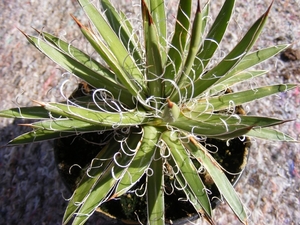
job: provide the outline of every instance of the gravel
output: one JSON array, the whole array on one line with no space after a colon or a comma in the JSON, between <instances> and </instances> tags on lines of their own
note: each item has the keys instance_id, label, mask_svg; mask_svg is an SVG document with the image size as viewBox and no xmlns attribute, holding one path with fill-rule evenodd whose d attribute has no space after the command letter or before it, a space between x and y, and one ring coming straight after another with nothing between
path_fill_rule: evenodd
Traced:
<instances>
[{"instance_id":1,"label":"gravel","mask_svg":"<svg viewBox=\"0 0 300 225\"><path fill-rule=\"evenodd\" d=\"M67 97L78 80L66 73L32 47L28 43L18 28L30 34L35 34L30 26L53 33L82 47L88 49L87 45L83 42L80 32L68 14L72 13L79 18L83 18L83 24L87 21L75 0L63 1L56 0L48 1L31 0L27 1L17 1L1 0L0 5L1 10L0 15L0 85L0 110L13 107L33 105L31 100L52 101L61 99L60 85L68 80L63 92ZM56 170L51 142L46 142L11 148L4 147L0 148L0 224L61 224L61 220L70 195L65 188ZM253 140L249 162L243 177L236 188L246 207L249 215L249 224L272 224L276 225L295 224L300 224L300 149L299 144L289 143L269 142L260 140ZM277 0L271 10L270 17L264 30L254 49L282 43L292 43L293 50L300 51L300 0L289 0L283 1ZM246 106L252 113L279 117L283 119L294 119L289 123L278 127L299 141L300 125L300 87L292 91L251 103ZM223 44L226 49L230 49L252 23L266 8L270 1L262 0L255 1L245 0L237 0L233 22ZM250 84L254 89L256 85L266 85L276 83L299 83L300 77L299 58L285 62L279 56L262 64L263 69L267 68L270 72L261 79ZM11 119L0 119L0 147L12 138L26 131L24 127L16 125L27 121L15 121ZM226 203L222 203L215 211L216 224L240 224L230 211ZM131 1L120 1L114 0L120 8L125 8L127 12L132 12ZM174 2L168 1L168 6L175 6ZM98 224L97 217L90 224ZM212 10L219 6L220 0ZM170 19L174 12L170 10Z\"/></svg>"}]
</instances>

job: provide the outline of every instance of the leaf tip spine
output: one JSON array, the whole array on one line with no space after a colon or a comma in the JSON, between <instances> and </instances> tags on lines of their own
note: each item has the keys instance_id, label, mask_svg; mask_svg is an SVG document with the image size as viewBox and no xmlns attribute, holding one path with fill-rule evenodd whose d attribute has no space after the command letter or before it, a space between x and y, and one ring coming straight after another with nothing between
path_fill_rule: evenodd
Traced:
<instances>
[{"instance_id":1,"label":"leaf tip spine","mask_svg":"<svg viewBox=\"0 0 300 225\"><path fill-rule=\"evenodd\" d=\"M146 4L145 0L142 0L142 12L144 16L146 16L147 21L148 20L149 25L150 27L153 23L153 20L150 12Z\"/></svg>"},{"instance_id":2,"label":"leaf tip spine","mask_svg":"<svg viewBox=\"0 0 300 225\"><path fill-rule=\"evenodd\" d=\"M31 124L18 124L18 126L21 126L33 128L35 127Z\"/></svg>"},{"instance_id":3,"label":"leaf tip spine","mask_svg":"<svg viewBox=\"0 0 300 225\"><path fill-rule=\"evenodd\" d=\"M32 100L33 102L43 107L47 106L46 105L46 103L40 101L34 100Z\"/></svg>"},{"instance_id":4,"label":"leaf tip spine","mask_svg":"<svg viewBox=\"0 0 300 225\"><path fill-rule=\"evenodd\" d=\"M173 108L174 103L168 98L167 100L168 108Z\"/></svg>"},{"instance_id":5,"label":"leaf tip spine","mask_svg":"<svg viewBox=\"0 0 300 225\"><path fill-rule=\"evenodd\" d=\"M70 14L70 15L79 27L80 29L85 27L84 26L73 14Z\"/></svg>"},{"instance_id":6,"label":"leaf tip spine","mask_svg":"<svg viewBox=\"0 0 300 225\"><path fill-rule=\"evenodd\" d=\"M197 13L201 13L200 0L198 0L197 3Z\"/></svg>"}]
</instances>

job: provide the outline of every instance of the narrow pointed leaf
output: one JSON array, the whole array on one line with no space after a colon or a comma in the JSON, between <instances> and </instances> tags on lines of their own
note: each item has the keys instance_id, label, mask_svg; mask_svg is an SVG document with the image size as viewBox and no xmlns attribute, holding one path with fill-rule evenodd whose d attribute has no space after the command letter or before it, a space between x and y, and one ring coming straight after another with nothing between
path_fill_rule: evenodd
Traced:
<instances>
[{"instance_id":1,"label":"narrow pointed leaf","mask_svg":"<svg viewBox=\"0 0 300 225\"><path fill-rule=\"evenodd\" d=\"M273 118L257 116L237 115L229 115L205 113L200 114L194 112L190 112L185 115L181 114L177 120L171 124L181 129L189 132L195 135L199 135L208 137L212 137L222 139L228 139L244 135L254 128L266 127L271 126L282 124L290 121Z\"/></svg>"},{"instance_id":2,"label":"narrow pointed leaf","mask_svg":"<svg viewBox=\"0 0 300 225\"><path fill-rule=\"evenodd\" d=\"M119 150L120 146L118 142L111 142L103 148L97 155L91 163L89 170L85 173L78 186L74 192L72 197L69 202L63 218L63 224L67 224L68 222L74 215L79 208L84 202L85 198L87 198L93 188L97 183L99 179L108 168L110 168L109 166L112 162L112 158L115 153ZM107 149L115 149L115 151L107 151Z\"/></svg>"},{"instance_id":3,"label":"narrow pointed leaf","mask_svg":"<svg viewBox=\"0 0 300 225\"><path fill-rule=\"evenodd\" d=\"M111 4L109 0L104 0L100 1L102 6L105 11L105 14L108 21L111 27L122 42L123 44L132 55L133 58L137 65L141 64L142 63L142 59L140 53L138 51L141 47L137 41L137 37L135 33L134 32L133 28L125 14L122 12L117 12L117 11L113 5Z\"/></svg>"},{"instance_id":4,"label":"narrow pointed leaf","mask_svg":"<svg viewBox=\"0 0 300 225\"><path fill-rule=\"evenodd\" d=\"M78 0L78 1L84 10L87 15L90 19L105 42L110 50L117 59L119 64L124 68L124 71L130 71L130 74L127 74L128 78L136 81L141 87L145 87L143 76L137 65L132 57L122 43L119 38L113 30L109 25L102 15L93 4L88 0Z\"/></svg>"},{"instance_id":5,"label":"narrow pointed leaf","mask_svg":"<svg viewBox=\"0 0 300 225\"><path fill-rule=\"evenodd\" d=\"M192 112L190 112L187 116L196 122L193 124L207 124L207 123L216 125L225 123L229 126L234 125L240 125L258 127L264 127L278 125L286 122L290 120L282 120L277 118L267 117L258 116L244 115L232 115L216 114L206 113L200 114Z\"/></svg>"},{"instance_id":6,"label":"narrow pointed leaf","mask_svg":"<svg viewBox=\"0 0 300 225\"><path fill-rule=\"evenodd\" d=\"M118 59L112 50L95 34L94 34L92 30L84 26L74 17L73 17L76 22L80 28L83 34L93 47L99 54L102 58L110 67L114 72L116 76L120 82L117 83L122 83L128 90L132 95L140 100L145 99L145 97L143 90L145 91L145 87L140 84L138 84L136 78L132 76L134 71L132 70L134 69L124 68L124 62L120 63Z\"/></svg>"},{"instance_id":7,"label":"narrow pointed leaf","mask_svg":"<svg viewBox=\"0 0 300 225\"><path fill-rule=\"evenodd\" d=\"M166 60L166 48L167 36L166 23L167 21L165 13L165 5L164 0L152 0L150 1L146 1L150 3L149 5L148 3L148 8L153 21L154 26L156 27L158 39L159 47L159 49L161 53L161 64L164 64Z\"/></svg>"},{"instance_id":8,"label":"narrow pointed leaf","mask_svg":"<svg viewBox=\"0 0 300 225\"><path fill-rule=\"evenodd\" d=\"M191 203L198 214L199 216L204 214L204 211L202 206L200 203L199 199L197 199L197 197L194 193L193 191L187 183L187 181L182 174L181 172L175 174L176 182L178 182L178 183L182 189L182 190L185 194L188 201ZM175 162L173 158L171 157L168 161L169 165L173 167L171 168L175 168L178 166ZM203 183L203 190L205 189ZM200 185L199 187L201 187Z\"/></svg>"},{"instance_id":9,"label":"narrow pointed leaf","mask_svg":"<svg viewBox=\"0 0 300 225\"><path fill-rule=\"evenodd\" d=\"M75 134L79 132L79 133L86 132L100 132L98 131L113 129L110 127L101 126L82 121L74 119L65 118L63 119L58 119L46 120L29 124L26 125L35 129L43 129L48 131L59 132L70 132Z\"/></svg>"},{"instance_id":10,"label":"narrow pointed leaf","mask_svg":"<svg viewBox=\"0 0 300 225\"><path fill-rule=\"evenodd\" d=\"M108 78L103 76L95 71L87 67L83 64L75 59L57 49L57 48L35 37L26 35L27 39L38 49L56 63L69 72L73 73L80 78L84 80L92 86L98 88L105 88L109 90L116 98L119 97L122 102L129 105L132 105L131 95L129 93L124 87L119 85L112 81Z\"/></svg>"},{"instance_id":11,"label":"narrow pointed leaf","mask_svg":"<svg viewBox=\"0 0 300 225\"><path fill-rule=\"evenodd\" d=\"M77 225L84 224L89 218L92 214L105 200L109 198L109 195L112 191L117 182L111 175L111 171L114 167L114 163L111 163L101 175L95 184L91 188L86 190L82 190L80 194L86 194L86 196L82 202L69 202L70 210L67 209L68 214L66 215L65 219L67 222L70 218L71 220L70 216L75 214L75 217L71 225ZM70 204L75 204L73 207L72 208ZM79 207L75 206L79 203ZM99 185L100 182L103 185ZM65 225L68 223L63 223ZM101 172L100 170L97 172Z\"/></svg>"},{"instance_id":12,"label":"narrow pointed leaf","mask_svg":"<svg viewBox=\"0 0 300 225\"><path fill-rule=\"evenodd\" d=\"M255 51L248 54L235 66L233 70L219 80L218 83L221 82L235 74L241 71L243 71L256 65L272 57L285 49L291 45L288 44L281 44L283 45L279 45L266 48Z\"/></svg>"},{"instance_id":13,"label":"narrow pointed leaf","mask_svg":"<svg viewBox=\"0 0 300 225\"><path fill-rule=\"evenodd\" d=\"M146 61L146 69L148 84L149 91L151 96L156 97L161 97L164 90L163 91L164 86L162 77L162 60L161 56L162 52L160 51L159 34L155 23L154 22L151 14L145 3L143 3L142 6L144 30L144 34L145 38ZM159 107L156 102L154 102L153 105L155 107Z\"/></svg>"},{"instance_id":14,"label":"narrow pointed leaf","mask_svg":"<svg viewBox=\"0 0 300 225\"><path fill-rule=\"evenodd\" d=\"M63 116L76 119L85 122L105 127L121 127L128 126L139 125L152 119L150 118L146 118L146 113L141 111L137 112L136 111L130 112L114 112L116 113L108 112L103 112L80 107L73 106L65 104L57 103L45 103L44 107L49 111Z\"/></svg>"},{"instance_id":15,"label":"narrow pointed leaf","mask_svg":"<svg viewBox=\"0 0 300 225\"><path fill-rule=\"evenodd\" d=\"M150 171L151 169L153 173L149 175L147 175L147 202L148 220L148 224L151 225L165 225L165 218L164 213L165 213L164 188L164 183L163 164L163 160L160 154L160 150L158 147L155 151L155 155L153 160L152 161L150 167Z\"/></svg>"},{"instance_id":16,"label":"narrow pointed leaf","mask_svg":"<svg viewBox=\"0 0 300 225\"><path fill-rule=\"evenodd\" d=\"M190 27L191 12L192 0L180 0L179 4L178 9L175 27L175 32L172 38L171 44L168 53L167 61L165 71L164 78L167 80L175 80L176 76L179 72L182 61L184 62L188 36L188 32ZM166 81L165 86L166 97L170 94L172 87L171 83L167 82Z\"/></svg>"},{"instance_id":17,"label":"narrow pointed leaf","mask_svg":"<svg viewBox=\"0 0 300 225\"><path fill-rule=\"evenodd\" d=\"M211 93L215 93L219 91L222 86L224 91L224 86L231 85L235 84L241 81L246 81L247 79L245 76L247 72L250 73L249 75L254 72L246 71L246 69L247 69L260 63L272 57L283 50L287 48L289 45L285 44L286 45L279 45L267 48L262 49L248 54L229 72L217 81L214 90L210 91ZM261 74L257 74L255 71L253 78L257 75L263 75ZM239 75L243 74L244 76L242 77ZM232 82L235 81L237 82Z\"/></svg>"},{"instance_id":18,"label":"narrow pointed leaf","mask_svg":"<svg viewBox=\"0 0 300 225\"><path fill-rule=\"evenodd\" d=\"M219 64L202 76L194 83L195 88L196 86L195 91L192 95L193 97L197 96L205 91L209 87L215 83L228 72L238 64L243 58L251 48L256 41L267 19L267 18L271 5L268 10L258 19L248 31L242 39L236 46Z\"/></svg>"},{"instance_id":19,"label":"narrow pointed leaf","mask_svg":"<svg viewBox=\"0 0 300 225\"><path fill-rule=\"evenodd\" d=\"M49 119L49 112L44 108L40 106L31 106L33 107L28 107L12 108L8 110L6 110L0 111L0 117L12 118L29 119Z\"/></svg>"},{"instance_id":20,"label":"narrow pointed leaf","mask_svg":"<svg viewBox=\"0 0 300 225\"><path fill-rule=\"evenodd\" d=\"M209 32L205 38L205 40L202 47L197 55L198 61L195 61L193 68L195 72L195 74L200 75L204 70L204 69L211 59L213 55L219 46L219 44L221 41L224 35L230 20L233 10L235 4L235 0L226 0L223 5Z\"/></svg>"},{"instance_id":21,"label":"narrow pointed leaf","mask_svg":"<svg viewBox=\"0 0 300 225\"><path fill-rule=\"evenodd\" d=\"M45 40L56 46L59 50L76 60L80 62L80 63L93 70L100 74L100 75L105 77L111 81L111 82L116 83L115 80L115 75L108 69L102 65L96 60L89 55L80 50L69 43L68 43L57 37L45 32L36 30Z\"/></svg>"},{"instance_id":22,"label":"narrow pointed leaf","mask_svg":"<svg viewBox=\"0 0 300 225\"><path fill-rule=\"evenodd\" d=\"M189 87L183 87L181 95L189 97L194 97L198 96L205 91L214 84L227 73L237 65L239 61L241 61L253 45L258 37L266 21L270 8L253 24L253 25L248 31L242 39L230 53L217 65L213 69L209 70L206 74L200 76L194 83L189 85ZM171 101L177 101L179 97L177 93L176 95L171 97ZM194 88L190 87L193 86Z\"/></svg>"},{"instance_id":23,"label":"narrow pointed leaf","mask_svg":"<svg viewBox=\"0 0 300 225\"><path fill-rule=\"evenodd\" d=\"M140 143L134 151L136 152L130 165L130 167L124 168L124 175L120 181L112 198L120 196L125 193L145 174L146 170L150 165L154 157L155 150L158 139L160 135L156 128L149 126L143 126L143 135L140 140Z\"/></svg>"},{"instance_id":24,"label":"narrow pointed leaf","mask_svg":"<svg viewBox=\"0 0 300 225\"><path fill-rule=\"evenodd\" d=\"M193 193L193 195L201 205L207 215L210 217L212 216L212 211L209 199L202 181L198 173L185 148L182 144L178 138L177 133L173 133L170 131L166 131L162 136L163 141L165 142L168 147L172 157L176 165L179 172L184 178L186 183L189 187Z\"/></svg>"},{"instance_id":25,"label":"narrow pointed leaf","mask_svg":"<svg viewBox=\"0 0 300 225\"><path fill-rule=\"evenodd\" d=\"M203 18L200 7L200 3L198 0L197 5L197 9L192 28L191 33L191 40L189 44L189 48L187 57L183 68L182 69L180 77L178 77L178 86L181 87L190 83L190 82L195 80L195 75L194 73L190 73L195 60L196 54L198 53L202 39L202 25Z\"/></svg>"},{"instance_id":26,"label":"narrow pointed leaf","mask_svg":"<svg viewBox=\"0 0 300 225\"><path fill-rule=\"evenodd\" d=\"M220 81L214 86L209 90L209 95L212 96L216 95L217 94L222 91L227 90L227 88L231 87L234 85L236 85L242 82L248 81L250 87L252 79L254 80L255 78L263 75L267 73L269 71L261 70L254 70L252 71L242 71L232 76L231 76L224 80Z\"/></svg>"},{"instance_id":27,"label":"narrow pointed leaf","mask_svg":"<svg viewBox=\"0 0 300 225\"><path fill-rule=\"evenodd\" d=\"M247 136L257 138L261 138L261 139L277 141L292 142L298 142L298 143L300 142L296 140L290 136L278 130L270 128L258 128L252 130L247 133Z\"/></svg>"},{"instance_id":28,"label":"narrow pointed leaf","mask_svg":"<svg viewBox=\"0 0 300 225\"><path fill-rule=\"evenodd\" d=\"M275 94L282 92L285 92L294 88L298 86L295 84L280 84L278 85L267 86L263 87L257 88L253 90L249 90L238 92L231 93L220 96L214 97L200 101L198 102L197 106L192 108L191 111L204 112L207 110L207 104L212 105L213 105L213 109L208 108L210 110L216 111L231 108L231 109L238 105L244 104L246 103Z\"/></svg>"},{"instance_id":29,"label":"narrow pointed leaf","mask_svg":"<svg viewBox=\"0 0 300 225\"><path fill-rule=\"evenodd\" d=\"M226 176L218 164L216 160L212 157L207 149L195 140L196 139L191 138L189 142L183 142L184 145L189 149L191 153L205 168L212 178L219 190L222 195L242 223L247 224L247 215L243 206L236 192Z\"/></svg>"},{"instance_id":30,"label":"narrow pointed leaf","mask_svg":"<svg viewBox=\"0 0 300 225\"><path fill-rule=\"evenodd\" d=\"M56 139L69 136L72 135L74 135L74 133L57 132L49 131L42 129L35 129L35 130L22 134L8 142L7 146L19 145L28 144L44 141Z\"/></svg>"},{"instance_id":31,"label":"narrow pointed leaf","mask_svg":"<svg viewBox=\"0 0 300 225\"><path fill-rule=\"evenodd\" d=\"M213 137L223 139L226 137L227 139L231 137L241 136L247 133L253 126L249 126L237 123L229 126L228 127L225 121L220 120L215 123L206 122L206 121L202 122L197 119L194 119L190 117L184 116L182 113L175 122L170 123L170 126L171 125L185 131L189 132L195 135L197 135L209 137Z\"/></svg>"},{"instance_id":32,"label":"narrow pointed leaf","mask_svg":"<svg viewBox=\"0 0 300 225\"><path fill-rule=\"evenodd\" d=\"M126 154L123 149L120 149L119 152L114 155L112 164L98 180L97 182L90 191L89 194L79 209L73 222L74 225L83 224L96 209L98 207L103 203L109 199L110 199L112 193L119 181L124 175L124 168L130 164L132 160L132 155ZM126 145L131 149L134 149L139 143L140 138L140 134L134 132L130 134L130 135L126 141ZM138 138L135 137L138 136Z\"/></svg>"}]
</instances>

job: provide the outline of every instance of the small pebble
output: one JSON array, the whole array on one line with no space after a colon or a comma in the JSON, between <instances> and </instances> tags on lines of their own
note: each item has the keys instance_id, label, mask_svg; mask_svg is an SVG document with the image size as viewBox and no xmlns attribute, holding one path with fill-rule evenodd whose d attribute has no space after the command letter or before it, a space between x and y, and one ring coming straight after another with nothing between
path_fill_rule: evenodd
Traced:
<instances>
[{"instance_id":1,"label":"small pebble","mask_svg":"<svg viewBox=\"0 0 300 225\"><path fill-rule=\"evenodd\" d=\"M285 62L292 61L300 60L300 50L298 49L287 48L286 50L282 52L280 56L281 60Z\"/></svg>"}]
</instances>

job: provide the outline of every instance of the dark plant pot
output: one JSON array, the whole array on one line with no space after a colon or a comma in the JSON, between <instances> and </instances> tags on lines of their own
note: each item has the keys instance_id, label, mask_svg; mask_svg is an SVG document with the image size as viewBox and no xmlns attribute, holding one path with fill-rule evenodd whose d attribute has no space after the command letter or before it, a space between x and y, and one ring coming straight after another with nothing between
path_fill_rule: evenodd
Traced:
<instances>
[{"instance_id":1,"label":"dark plant pot","mask_svg":"<svg viewBox=\"0 0 300 225\"><path fill-rule=\"evenodd\" d=\"M103 143L109 134L90 133L91 134L82 134L56 140L54 150L57 164L59 172L65 184L70 191L74 191L81 175L82 171L80 168L83 168L88 165L101 149L101 143ZM225 170L232 172L226 174L231 183L235 185L239 179L246 165L250 143L249 139L247 138L243 141L237 138L229 141L229 148L226 142L214 139L207 139L206 143L209 143L218 146L218 152L211 155L221 164L221 165ZM142 211L146 208L146 204L145 199L141 199L131 194L122 196L121 200L115 201L115 200L104 204L102 210L108 218L119 218L123 222L118 224L134 224L135 214L127 215L130 212L137 212L142 215L146 213ZM176 191L171 195L166 195L166 221L173 221L173 224L183 224L183 221L189 221L198 217L194 215L196 213L191 204L187 202L178 201L178 198L185 196L181 191ZM211 190L212 194L210 196L212 207L214 208L219 204L220 194L208 175L202 174L202 178L207 187ZM210 150L214 151L215 149L205 146ZM171 184L167 179L164 183ZM107 216L107 213L115 216ZM180 218L188 217L185 219L180 219ZM116 213L112 212L113 209Z\"/></svg>"},{"instance_id":2,"label":"dark plant pot","mask_svg":"<svg viewBox=\"0 0 300 225\"><path fill-rule=\"evenodd\" d=\"M55 157L59 173L68 189L72 192L75 190L82 174L82 168L86 167L102 148L104 143L109 139L112 133L109 131L104 133L95 133L81 134L55 140L54 147ZM231 172L226 174L231 183L235 185L239 179L247 163L248 155L250 144L250 139L246 137L244 141L237 138L233 139L228 142L210 138L206 140L206 148L214 153L212 155L220 164L225 170ZM136 212L139 216L139 219L143 222L143 217L146 217L146 203L145 199L138 197L132 193L121 196L120 200L112 200L106 203L98 210L105 221L105 224L140 224L136 219ZM184 197L184 192L176 190L170 195L165 195L165 208L166 224L174 224L181 225L198 218L198 215L190 203L182 201L178 201L179 197ZM215 184L211 181L210 176L205 173L201 175L203 181L213 194L209 196L214 209L220 202L220 194L217 189ZM166 190L171 187L169 177L165 179ZM79 89L81 91L82 87L81 85L77 91L73 93L73 97L77 94ZM143 179L135 185L140 185L144 182ZM238 106L236 110L242 110ZM213 146L217 146L218 152ZM243 111L237 112L243 114Z\"/></svg>"}]
</instances>

